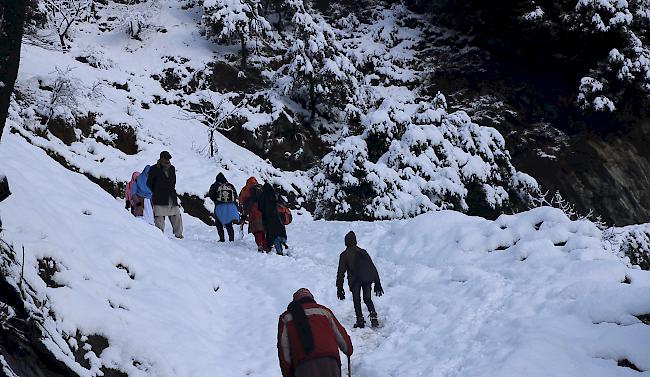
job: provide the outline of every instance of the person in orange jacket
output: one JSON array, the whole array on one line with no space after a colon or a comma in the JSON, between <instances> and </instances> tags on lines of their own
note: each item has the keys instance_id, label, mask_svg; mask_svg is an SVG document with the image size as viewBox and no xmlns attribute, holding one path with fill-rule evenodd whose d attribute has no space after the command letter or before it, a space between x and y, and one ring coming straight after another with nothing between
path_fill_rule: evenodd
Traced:
<instances>
[{"instance_id":1,"label":"person in orange jacket","mask_svg":"<svg viewBox=\"0 0 650 377\"><path fill-rule=\"evenodd\" d=\"M280 365L283 377L341 377L341 364L339 349L349 357L354 352L351 340L345 329L336 318L330 309L317 303L309 289L301 288L293 294L293 300L289 305L286 311L279 317L277 346Z\"/></svg>"},{"instance_id":2,"label":"person in orange jacket","mask_svg":"<svg viewBox=\"0 0 650 377\"><path fill-rule=\"evenodd\" d=\"M239 197L240 211L242 214L242 223L247 220L249 224L248 228L248 232L254 235L256 243L260 252L269 250L265 236L265 230L263 225L262 216L258 204L258 198L261 191L261 186L258 182L255 177L250 177L240 192Z\"/></svg>"}]
</instances>

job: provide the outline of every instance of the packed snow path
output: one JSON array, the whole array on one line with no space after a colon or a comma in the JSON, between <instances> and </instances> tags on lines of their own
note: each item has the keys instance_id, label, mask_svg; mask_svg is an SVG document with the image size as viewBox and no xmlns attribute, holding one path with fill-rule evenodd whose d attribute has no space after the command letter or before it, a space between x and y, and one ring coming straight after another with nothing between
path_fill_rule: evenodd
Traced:
<instances>
[{"instance_id":1,"label":"packed snow path","mask_svg":"<svg viewBox=\"0 0 650 377\"><path fill-rule=\"evenodd\" d=\"M133 376L179 377L280 376L276 350L277 319L298 287L310 288L319 302L331 308L351 333L355 348L352 365L354 377L477 376L650 376L650 328L634 316L650 313L650 273L627 268L623 262L603 249L600 232L591 222L571 222L558 210L543 208L490 221L453 212L430 213L410 220L367 223L324 222L299 215L289 229L290 258L257 253L251 236L231 244L216 243L216 231L185 215L185 240L175 240L127 214L122 205L80 174L69 172L15 134L3 139L0 157L14 194L2 204L3 238L26 248L25 279L33 289L32 312L45 316L44 326L51 337L45 340L47 347L82 376L97 376L102 367L117 368ZM336 300L335 274L345 232L355 230L361 246L368 250L379 267L386 295L375 300L382 328L353 330L354 317L350 293L344 302ZM74 349L83 348L84 336L98 334L106 338L110 346L85 353L89 368L75 362ZM47 285L37 266L48 257L58 267ZM626 359L645 373L616 365ZM12 266L12 278L17 281L21 267Z\"/></svg>"}]
</instances>

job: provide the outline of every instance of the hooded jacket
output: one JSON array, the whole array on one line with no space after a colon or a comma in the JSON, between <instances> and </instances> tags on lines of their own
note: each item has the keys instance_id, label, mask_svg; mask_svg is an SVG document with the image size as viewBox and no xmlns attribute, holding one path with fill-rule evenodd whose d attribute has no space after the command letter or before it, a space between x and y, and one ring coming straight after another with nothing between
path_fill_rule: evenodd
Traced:
<instances>
[{"instance_id":1,"label":"hooded jacket","mask_svg":"<svg viewBox=\"0 0 650 377\"><path fill-rule=\"evenodd\" d=\"M218 190L221 185L224 184L228 185L232 190L233 194L233 200L237 199L236 195L237 191L233 185L229 183L223 173L219 173L215 179L215 182L211 186L209 190L208 195L213 202L217 205L227 203L218 200Z\"/></svg>"},{"instance_id":2,"label":"hooded jacket","mask_svg":"<svg viewBox=\"0 0 650 377\"><path fill-rule=\"evenodd\" d=\"M346 272L348 279L348 285L350 288L356 284L363 284L372 283L380 285L380 280L378 272L370 256L367 251L357 246L357 241L355 233L350 231L345 237L346 250L340 254L339 263L336 281L336 286L338 290L343 289L343 283Z\"/></svg>"},{"instance_id":3,"label":"hooded jacket","mask_svg":"<svg viewBox=\"0 0 650 377\"><path fill-rule=\"evenodd\" d=\"M136 195L143 198L151 199L153 195L151 190L147 184L148 177L150 173L151 167L152 166L146 165L142 172L137 178L134 185L132 185L131 190L131 196Z\"/></svg>"},{"instance_id":4,"label":"hooded jacket","mask_svg":"<svg viewBox=\"0 0 650 377\"><path fill-rule=\"evenodd\" d=\"M136 180L140 174L139 172L133 172L132 174L132 178L127 184L125 188L125 191L124 196L126 201L130 203L132 199L132 189L134 185L135 187Z\"/></svg>"},{"instance_id":5,"label":"hooded jacket","mask_svg":"<svg viewBox=\"0 0 650 377\"><path fill-rule=\"evenodd\" d=\"M278 327L278 355L283 377L293 377L295 368L306 361L324 357L331 357L336 359L340 365L339 349L346 355L352 355L353 349L351 340L345 329L336 318L330 309L318 304L312 300L300 300L289 305L291 306L300 305L307 319L313 340L313 349L310 353L305 352L294 318L290 310L285 311L279 318Z\"/></svg>"},{"instance_id":6,"label":"hooded jacket","mask_svg":"<svg viewBox=\"0 0 650 377\"><path fill-rule=\"evenodd\" d=\"M240 192L239 196L240 210L242 213L244 218L247 218L249 225L248 232L252 233L264 231L262 220L262 216L258 205L259 193L255 193L253 189L254 186L258 185L258 181L254 177L250 177Z\"/></svg>"}]
</instances>

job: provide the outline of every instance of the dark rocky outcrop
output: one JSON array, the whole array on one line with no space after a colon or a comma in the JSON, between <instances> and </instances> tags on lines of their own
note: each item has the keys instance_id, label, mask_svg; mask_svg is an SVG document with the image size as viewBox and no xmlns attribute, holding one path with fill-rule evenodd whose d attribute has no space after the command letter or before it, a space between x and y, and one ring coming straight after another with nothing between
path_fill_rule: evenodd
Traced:
<instances>
[{"instance_id":1,"label":"dark rocky outcrop","mask_svg":"<svg viewBox=\"0 0 650 377\"><path fill-rule=\"evenodd\" d=\"M619 226L650 221L650 151L647 147L650 137L650 102L641 96L635 102L623 104L614 114L585 114L576 107L576 73L556 63L547 67L528 65L524 61L513 58L513 54L494 50L493 40L487 41L447 29L439 29L430 36L430 48L422 52L423 60L435 55L437 68L430 78L428 92L445 92L450 108L466 110L478 124L496 127L505 138L514 166L536 178L544 190L559 191L564 198L575 205L577 211L585 214L591 211L608 223Z\"/></svg>"}]
</instances>

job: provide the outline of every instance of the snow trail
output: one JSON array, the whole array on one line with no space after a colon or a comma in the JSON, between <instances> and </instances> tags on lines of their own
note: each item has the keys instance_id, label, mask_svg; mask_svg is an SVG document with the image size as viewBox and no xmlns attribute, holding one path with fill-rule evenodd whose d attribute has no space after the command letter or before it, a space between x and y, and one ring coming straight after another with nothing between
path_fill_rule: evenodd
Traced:
<instances>
[{"instance_id":1,"label":"snow trail","mask_svg":"<svg viewBox=\"0 0 650 377\"><path fill-rule=\"evenodd\" d=\"M82 175L68 171L19 136L9 133L3 140L0 157L14 194L2 203L3 239L26 247L25 278L37 300L27 304L35 315L44 317L43 327L52 335L44 343L59 358L85 377L97 376L101 367L113 367L138 377L279 376L276 346L277 318L284 311L295 289L306 287L313 291L317 301L331 308L351 334L355 349L352 366L355 377L593 376L598 377L650 375L650 328L634 316L650 313L650 273L626 267L625 262L603 249L600 231L589 221L571 221L557 209L541 208L491 221L448 211L429 213L409 220L347 223L312 220L308 215L296 216L288 229L291 258L258 253L251 235L232 244L218 244L215 230L184 214L185 239L179 241L136 219L124 210L122 201L113 198ZM349 291L344 302L336 299L335 278L339 253L344 249L343 236L350 230L356 231L360 246L368 250L378 266L386 294L375 301L382 326L377 329L351 329L355 319ZM78 364L73 353L84 341L73 339L76 332L86 335L99 334L109 341L109 348L87 352L90 370ZM38 265L47 257L57 263L52 279L57 285L46 284ZM640 373L616 364L626 359L645 372ZM20 266L8 266L11 280L18 281Z\"/></svg>"}]
</instances>

